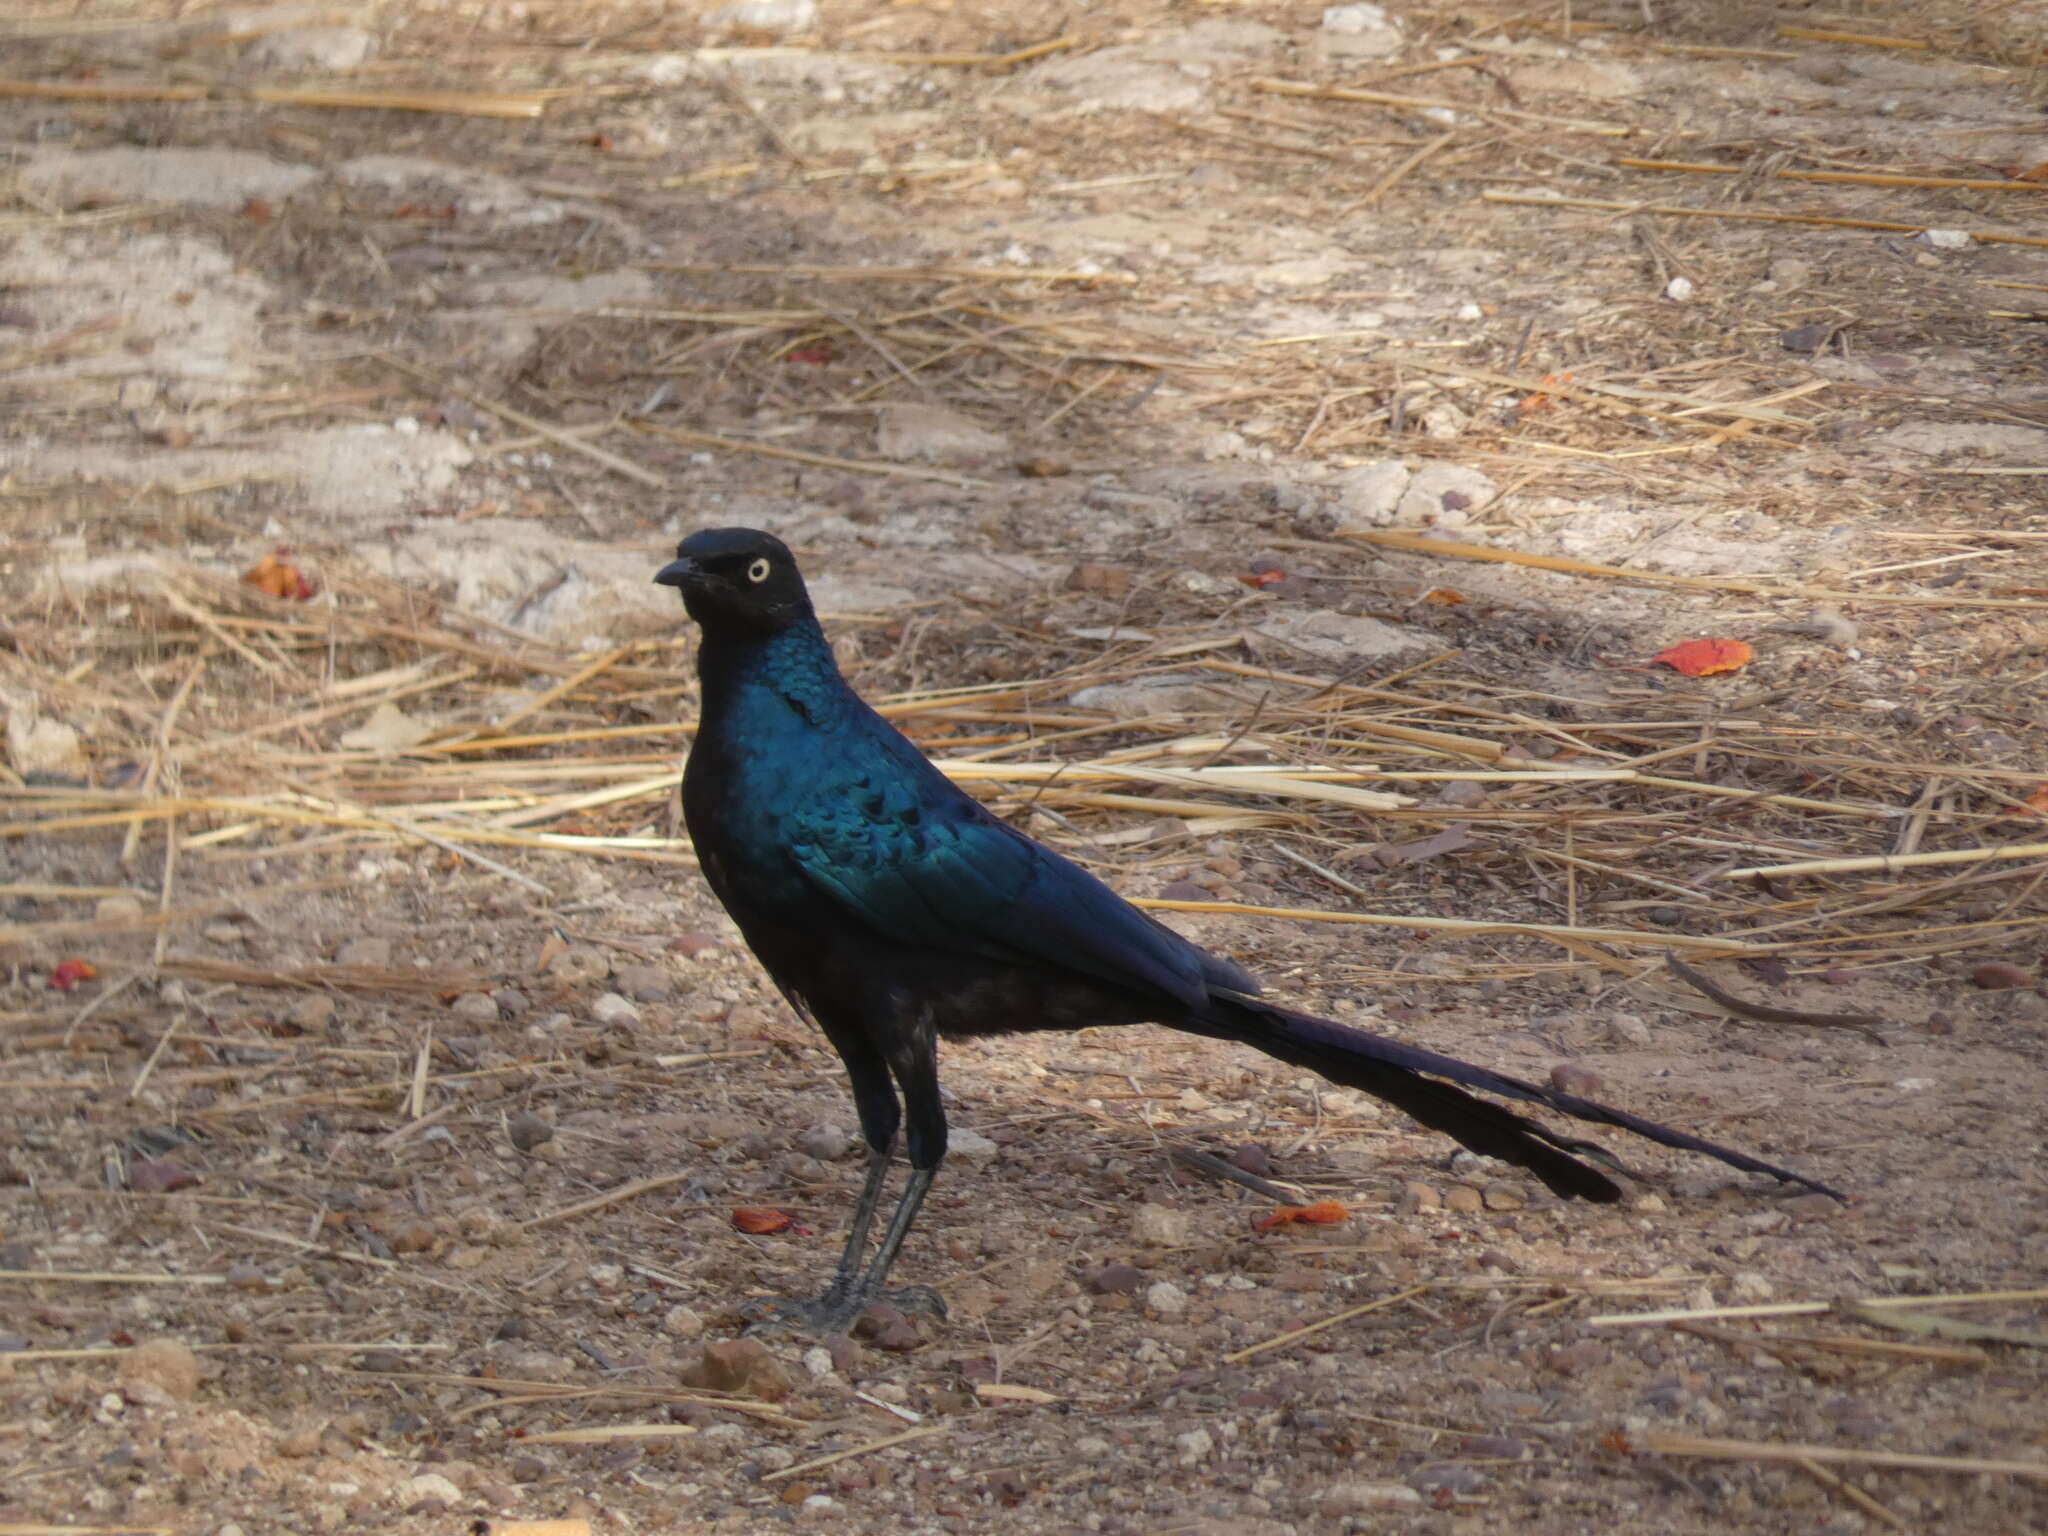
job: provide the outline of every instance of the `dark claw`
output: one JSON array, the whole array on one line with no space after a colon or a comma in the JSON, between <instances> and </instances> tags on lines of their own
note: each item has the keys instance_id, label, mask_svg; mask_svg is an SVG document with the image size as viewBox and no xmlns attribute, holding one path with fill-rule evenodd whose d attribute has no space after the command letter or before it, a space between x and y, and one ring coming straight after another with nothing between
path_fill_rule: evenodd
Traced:
<instances>
[{"instance_id":1,"label":"dark claw","mask_svg":"<svg viewBox=\"0 0 2048 1536\"><path fill-rule=\"evenodd\" d=\"M830 1292L815 1298L765 1297L746 1302L737 1309L748 1333L798 1333L824 1337L836 1334L851 1334L855 1325L876 1301L850 1296L836 1296ZM916 1284L883 1293L879 1299L906 1315L919 1314L943 1321L949 1316L947 1306L937 1290Z\"/></svg>"}]
</instances>

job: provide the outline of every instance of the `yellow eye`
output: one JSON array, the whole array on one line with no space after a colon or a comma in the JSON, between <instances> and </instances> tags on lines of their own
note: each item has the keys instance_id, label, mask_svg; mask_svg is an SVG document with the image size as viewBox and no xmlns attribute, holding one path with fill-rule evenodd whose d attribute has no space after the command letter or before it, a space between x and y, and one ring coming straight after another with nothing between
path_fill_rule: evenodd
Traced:
<instances>
[{"instance_id":1,"label":"yellow eye","mask_svg":"<svg viewBox=\"0 0 2048 1536\"><path fill-rule=\"evenodd\" d=\"M771 562L765 557L755 559L748 567L746 573L750 582L759 583L767 579L771 570Z\"/></svg>"}]
</instances>

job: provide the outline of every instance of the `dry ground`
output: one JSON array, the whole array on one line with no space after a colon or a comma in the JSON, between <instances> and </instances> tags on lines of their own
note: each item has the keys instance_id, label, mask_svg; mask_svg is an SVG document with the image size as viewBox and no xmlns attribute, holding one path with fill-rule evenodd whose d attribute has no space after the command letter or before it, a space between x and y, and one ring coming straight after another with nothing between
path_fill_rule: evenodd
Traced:
<instances>
[{"instance_id":1,"label":"dry ground","mask_svg":"<svg viewBox=\"0 0 2048 1536\"><path fill-rule=\"evenodd\" d=\"M209 1532L457 1530L476 1517L585 1519L597 1530L1620 1533L2048 1529L2041 1292L2048 1266L2042 760L2048 737L2048 198L2043 131L2043 4L1392 6L1393 26L1341 31L1313 4L874 2L710 8L435 3L257 13L68 3L12 7L6 72L57 94L0 93L0 497L8 814L0 836L0 1527ZM1850 1194L1844 1206L1632 1144L1630 1203L1584 1210L1263 1058L1147 1029L954 1049L945 1070L961 1142L903 1262L952 1309L851 1344L733 1340L747 1297L817 1283L859 1180L838 1064L765 986L671 833L665 795L692 706L688 636L648 574L679 530L741 520L800 547L854 677L1020 821L1312 1005L1515 1073L1590 1072L1601 1097L1795 1165ZM1645 662L1701 635L1753 645L1745 670L1691 681ZM1671 944L1732 992L1805 1020L1737 1020L1662 967ZM247 97L246 87L501 94L375 107ZM1969 861L1729 878L1801 860L1976 851ZM1609 1314L1803 1302L1842 1307L1618 1328ZM282 545L312 594L266 597L237 578ZM1280 1197L1341 1201L1343 1223L1255 1230ZM1151 778L1009 769L1118 754ZM794 1216L780 1233L737 1231L742 1206ZM1836 1452L1951 1458L1902 1471Z\"/></svg>"}]
</instances>

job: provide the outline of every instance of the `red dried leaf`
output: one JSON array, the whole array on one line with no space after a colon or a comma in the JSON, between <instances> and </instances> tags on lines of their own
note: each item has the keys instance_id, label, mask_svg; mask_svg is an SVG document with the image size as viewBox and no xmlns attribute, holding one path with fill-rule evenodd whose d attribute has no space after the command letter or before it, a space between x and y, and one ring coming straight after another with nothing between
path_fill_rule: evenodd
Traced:
<instances>
[{"instance_id":1,"label":"red dried leaf","mask_svg":"<svg viewBox=\"0 0 2048 1536\"><path fill-rule=\"evenodd\" d=\"M48 986L55 990L70 991L82 983L96 979L98 972L92 964L81 958L71 958L63 961L54 969L48 980Z\"/></svg>"},{"instance_id":2,"label":"red dried leaf","mask_svg":"<svg viewBox=\"0 0 2048 1536\"><path fill-rule=\"evenodd\" d=\"M2025 805L2036 814L2048 816L2048 783L2043 783L2024 801Z\"/></svg>"},{"instance_id":3,"label":"red dried leaf","mask_svg":"<svg viewBox=\"0 0 2048 1536\"><path fill-rule=\"evenodd\" d=\"M1462 605L1466 600L1460 592L1455 589L1434 587L1422 593L1422 599L1426 602L1444 606Z\"/></svg>"},{"instance_id":4,"label":"red dried leaf","mask_svg":"<svg viewBox=\"0 0 2048 1536\"><path fill-rule=\"evenodd\" d=\"M1685 676L1700 677L1739 670L1753 658L1753 650L1746 642L1724 638L1701 638L1668 648L1652 658L1653 664L1666 665Z\"/></svg>"},{"instance_id":5,"label":"red dried leaf","mask_svg":"<svg viewBox=\"0 0 2048 1536\"><path fill-rule=\"evenodd\" d=\"M755 1235L763 1235L783 1231L795 1225L794 1218L785 1212L765 1207L740 1207L734 1209L731 1220L734 1226L740 1231Z\"/></svg>"},{"instance_id":6,"label":"red dried leaf","mask_svg":"<svg viewBox=\"0 0 2048 1536\"><path fill-rule=\"evenodd\" d=\"M793 349L785 355L786 362L816 366L828 364L834 360L834 350L829 342L821 342Z\"/></svg>"},{"instance_id":7,"label":"red dried leaf","mask_svg":"<svg viewBox=\"0 0 2048 1536\"><path fill-rule=\"evenodd\" d=\"M1346 1207L1336 1200L1325 1200L1306 1206L1279 1206L1273 1214L1255 1223L1255 1230L1266 1231L1278 1226L1295 1223L1326 1224L1341 1222L1348 1219L1349 1213Z\"/></svg>"},{"instance_id":8,"label":"red dried leaf","mask_svg":"<svg viewBox=\"0 0 2048 1536\"><path fill-rule=\"evenodd\" d=\"M280 548L262 559L241 576L244 582L273 597L301 601L310 599L316 590L299 569L286 558L288 551Z\"/></svg>"},{"instance_id":9,"label":"red dried leaf","mask_svg":"<svg viewBox=\"0 0 2048 1536\"><path fill-rule=\"evenodd\" d=\"M1240 581L1253 588L1262 590L1286 580L1287 572L1277 569L1265 569L1239 577Z\"/></svg>"},{"instance_id":10,"label":"red dried leaf","mask_svg":"<svg viewBox=\"0 0 2048 1536\"><path fill-rule=\"evenodd\" d=\"M1539 392L1526 397L1517 404L1517 411L1524 415L1532 415L1555 408L1555 402L1549 395ZM1559 373L1550 373L1543 376L1539 382L1540 386L1557 387L1569 385L1574 376L1570 370Z\"/></svg>"}]
</instances>

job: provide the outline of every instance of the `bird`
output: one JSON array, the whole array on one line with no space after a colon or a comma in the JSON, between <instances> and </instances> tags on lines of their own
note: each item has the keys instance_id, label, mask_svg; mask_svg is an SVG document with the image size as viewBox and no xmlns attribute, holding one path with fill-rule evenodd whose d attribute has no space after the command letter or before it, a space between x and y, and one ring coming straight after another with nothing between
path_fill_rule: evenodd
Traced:
<instances>
[{"instance_id":1,"label":"bird","mask_svg":"<svg viewBox=\"0 0 2048 1536\"><path fill-rule=\"evenodd\" d=\"M822 1296L773 1303L770 1320L827 1333L844 1330L877 1300L946 1153L948 1130L937 1071L939 1040L1152 1022L1218 1041L1235 1041L1384 1101L1473 1151L1524 1168L1561 1197L1612 1204L1623 1192L1605 1170L1621 1166L1596 1144L1569 1137L1480 1093L1614 1128L1841 1199L1817 1180L1613 1107L1266 1000L1258 981L1235 961L1207 951L1125 900L1095 875L1012 826L960 789L843 678L791 550L767 531L729 526L691 533L653 579L676 589L699 631L700 715L680 783L683 818L705 879L784 998L823 1032L845 1066L869 1162L843 1250ZM900 1134L910 1171L878 1246L866 1252Z\"/></svg>"}]
</instances>

